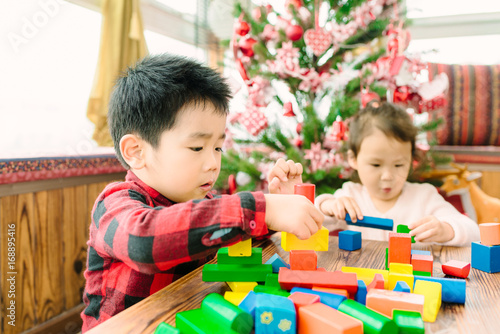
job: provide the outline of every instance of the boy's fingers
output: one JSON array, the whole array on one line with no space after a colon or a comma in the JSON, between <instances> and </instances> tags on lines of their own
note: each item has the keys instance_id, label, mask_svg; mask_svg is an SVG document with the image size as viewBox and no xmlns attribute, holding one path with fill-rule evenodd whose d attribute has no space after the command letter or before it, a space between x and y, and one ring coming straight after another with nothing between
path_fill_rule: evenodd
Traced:
<instances>
[{"instance_id":1,"label":"boy's fingers","mask_svg":"<svg viewBox=\"0 0 500 334\"><path fill-rule=\"evenodd\" d=\"M278 187L279 189L280 180L276 177L274 177L269 183L268 189L271 194L277 193Z\"/></svg>"}]
</instances>

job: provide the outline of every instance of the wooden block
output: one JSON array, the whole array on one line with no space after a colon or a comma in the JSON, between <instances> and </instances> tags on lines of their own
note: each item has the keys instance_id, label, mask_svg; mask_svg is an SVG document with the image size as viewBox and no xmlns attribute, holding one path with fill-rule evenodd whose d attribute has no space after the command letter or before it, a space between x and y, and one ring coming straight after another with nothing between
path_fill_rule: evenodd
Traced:
<instances>
[{"instance_id":1,"label":"wooden block","mask_svg":"<svg viewBox=\"0 0 500 334\"><path fill-rule=\"evenodd\" d=\"M382 275L380 274L375 274L373 279L371 283L368 285L367 286L367 291L368 291L373 288L382 289L386 286L386 283Z\"/></svg>"},{"instance_id":2,"label":"wooden block","mask_svg":"<svg viewBox=\"0 0 500 334\"><path fill-rule=\"evenodd\" d=\"M303 240L298 239L295 235L286 232L282 232L281 237L281 245L284 251L289 251L293 249L302 250L328 251L329 239L329 233L328 229L323 226L319 231L312 235L309 239Z\"/></svg>"},{"instance_id":3,"label":"wooden block","mask_svg":"<svg viewBox=\"0 0 500 334\"><path fill-rule=\"evenodd\" d=\"M467 278L469 274L471 266L471 264L467 262L455 260L451 260L442 265L442 270L445 275L448 275L463 278Z\"/></svg>"},{"instance_id":4,"label":"wooden block","mask_svg":"<svg viewBox=\"0 0 500 334\"><path fill-rule=\"evenodd\" d=\"M386 230L392 231L393 229L394 224L392 219L379 218L377 217L364 216L362 220L357 220L357 222L353 223L349 214L346 214L345 220L348 225L358 226L363 227L367 227Z\"/></svg>"},{"instance_id":5,"label":"wooden block","mask_svg":"<svg viewBox=\"0 0 500 334\"><path fill-rule=\"evenodd\" d=\"M425 299L424 304L423 316L423 320L429 322L435 322L438 313L441 306L442 298L442 286L440 283L429 281L418 280L415 282L414 293L417 294L423 295Z\"/></svg>"},{"instance_id":6,"label":"wooden block","mask_svg":"<svg viewBox=\"0 0 500 334\"><path fill-rule=\"evenodd\" d=\"M154 333L155 334L181 334L180 330L164 322L161 322L157 327Z\"/></svg>"},{"instance_id":7,"label":"wooden block","mask_svg":"<svg viewBox=\"0 0 500 334\"><path fill-rule=\"evenodd\" d=\"M366 305L367 286L363 280L358 280L358 289L355 296L354 300L364 305Z\"/></svg>"},{"instance_id":8,"label":"wooden block","mask_svg":"<svg viewBox=\"0 0 500 334\"><path fill-rule=\"evenodd\" d=\"M407 225L401 224L396 227L396 232L399 233L409 233L411 231ZM413 236L411 236L411 243L415 243L415 237Z\"/></svg>"},{"instance_id":9,"label":"wooden block","mask_svg":"<svg viewBox=\"0 0 500 334\"><path fill-rule=\"evenodd\" d=\"M248 240L241 241L233 245L227 247L228 249L228 255L231 257L250 257L252 254L252 239L246 239Z\"/></svg>"},{"instance_id":10,"label":"wooden block","mask_svg":"<svg viewBox=\"0 0 500 334\"><path fill-rule=\"evenodd\" d=\"M251 256L229 256L229 247L223 247L218 250L217 255L217 263L220 264L258 264L256 265L262 264L262 248L251 248Z\"/></svg>"},{"instance_id":11,"label":"wooden block","mask_svg":"<svg viewBox=\"0 0 500 334\"><path fill-rule=\"evenodd\" d=\"M248 333L252 330L254 323L253 319L251 315L226 300L218 293L209 293L203 300L201 304L201 309L207 318L222 325L225 328L227 328L239 333Z\"/></svg>"},{"instance_id":12,"label":"wooden block","mask_svg":"<svg viewBox=\"0 0 500 334\"><path fill-rule=\"evenodd\" d=\"M336 294L319 291L317 291L305 288L294 287L291 291L292 293L297 292L312 294L320 297L320 301L324 304L335 309L337 309L342 302L346 300L346 296Z\"/></svg>"},{"instance_id":13,"label":"wooden block","mask_svg":"<svg viewBox=\"0 0 500 334\"><path fill-rule=\"evenodd\" d=\"M404 281L398 281L393 291L403 292L410 293L411 293L411 289L409 285Z\"/></svg>"},{"instance_id":14,"label":"wooden block","mask_svg":"<svg viewBox=\"0 0 500 334\"><path fill-rule=\"evenodd\" d=\"M250 291L240 303L238 306L239 308L248 313L254 318L255 316L255 312L256 294L254 291Z\"/></svg>"},{"instance_id":15,"label":"wooden block","mask_svg":"<svg viewBox=\"0 0 500 334\"><path fill-rule=\"evenodd\" d=\"M393 262L407 264L411 264L411 239L408 234L391 232L389 234L389 253L388 260L389 264Z\"/></svg>"},{"instance_id":16,"label":"wooden block","mask_svg":"<svg viewBox=\"0 0 500 334\"><path fill-rule=\"evenodd\" d=\"M256 293L262 293L280 296L287 297L291 294L289 292L280 288L267 286L263 285L257 285L254 289L253 291Z\"/></svg>"},{"instance_id":17,"label":"wooden block","mask_svg":"<svg viewBox=\"0 0 500 334\"><path fill-rule=\"evenodd\" d=\"M331 293L344 296L347 298L349 298L349 293L344 289L338 289L321 287L317 287L313 286L312 290L315 291L319 291L329 293ZM359 280L358 282L358 291L359 289Z\"/></svg>"},{"instance_id":18,"label":"wooden block","mask_svg":"<svg viewBox=\"0 0 500 334\"><path fill-rule=\"evenodd\" d=\"M294 303L297 314L298 314L299 308L308 305L315 303L319 303L321 298L317 295L309 294L310 293L297 292L293 292L288 298Z\"/></svg>"},{"instance_id":19,"label":"wooden block","mask_svg":"<svg viewBox=\"0 0 500 334\"><path fill-rule=\"evenodd\" d=\"M347 334L363 334L363 323L359 320L347 315L321 303L313 304L301 307L298 311L298 334L310 334L325 333L338 334L342 333Z\"/></svg>"},{"instance_id":20,"label":"wooden block","mask_svg":"<svg viewBox=\"0 0 500 334\"><path fill-rule=\"evenodd\" d=\"M255 316L255 333L296 333L297 324L296 323L296 313L294 303L289 299L285 297L273 295L257 294Z\"/></svg>"},{"instance_id":21,"label":"wooden block","mask_svg":"<svg viewBox=\"0 0 500 334\"><path fill-rule=\"evenodd\" d=\"M243 299L247 296L248 292L240 292L226 291L224 294L224 299L228 301L237 306L240 304Z\"/></svg>"},{"instance_id":22,"label":"wooden block","mask_svg":"<svg viewBox=\"0 0 500 334\"><path fill-rule=\"evenodd\" d=\"M392 319L392 313L394 309L401 310L415 311L422 314L424 309L424 296L417 294L402 292L380 289L372 289L368 291L366 298L366 306L371 309L376 311Z\"/></svg>"},{"instance_id":23,"label":"wooden block","mask_svg":"<svg viewBox=\"0 0 500 334\"><path fill-rule=\"evenodd\" d=\"M476 269L490 273L500 272L500 246L489 246L483 245L478 242L471 242L471 266Z\"/></svg>"},{"instance_id":24,"label":"wooden block","mask_svg":"<svg viewBox=\"0 0 500 334\"><path fill-rule=\"evenodd\" d=\"M394 273L410 275L413 275L413 266L410 264L394 263L394 262L389 264L389 274Z\"/></svg>"},{"instance_id":25,"label":"wooden block","mask_svg":"<svg viewBox=\"0 0 500 334\"><path fill-rule=\"evenodd\" d=\"M342 272L351 273L356 273L357 275L357 279L359 280L363 280L366 285L369 285L373 280L376 274L381 274L385 283L385 287L387 290L388 282L388 270L366 268L350 267L345 266L340 268Z\"/></svg>"},{"instance_id":26,"label":"wooden block","mask_svg":"<svg viewBox=\"0 0 500 334\"><path fill-rule=\"evenodd\" d=\"M355 301L347 299L339 306L338 310L351 316L359 320L363 323L363 329L364 333L375 333L394 334L398 334L399 330L396 324L389 318L377 312L372 310L361 304Z\"/></svg>"},{"instance_id":27,"label":"wooden block","mask_svg":"<svg viewBox=\"0 0 500 334\"><path fill-rule=\"evenodd\" d=\"M295 270L316 270L317 266L317 253L313 250L303 250L292 249L290 252L289 259L290 265L290 269Z\"/></svg>"},{"instance_id":28,"label":"wooden block","mask_svg":"<svg viewBox=\"0 0 500 334\"><path fill-rule=\"evenodd\" d=\"M272 273L272 266L263 264L259 265L213 264L207 264L203 266L202 275L202 280L206 282L223 282L227 281L240 282L264 282L268 273Z\"/></svg>"},{"instance_id":29,"label":"wooden block","mask_svg":"<svg viewBox=\"0 0 500 334\"><path fill-rule=\"evenodd\" d=\"M442 302L465 304L466 298L466 281L463 279L459 279L441 278L435 277L415 276L415 281L420 280L435 282L442 284Z\"/></svg>"},{"instance_id":30,"label":"wooden block","mask_svg":"<svg viewBox=\"0 0 500 334\"><path fill-rule=\"evenodd\" d=\"M390 290L394 290L395 286L396 286L397 282L402 281L406 282L407 284L410 288L410 292L412 292L414 284L414 278L413 273L410 275L401 274L393 273L389 273L389 282L388 289Z\"/></svg>"},{"instance_id":31,"label":"wooden block","mask_svg":"<svg viewBox=\"0 0 500 334\"><path fill-rule=\"evenodd\" d=\"M425 334L425 326L424 322L420 313L418 312L399 310L393 310L393 319L400 329L400 333L421 334Z\"/></svg>"},{"instance_id":32,"label":"wooden block","mask_svg":"<svg viewBox=\"0 0 500 334\"><path fill-rule=\"evenodd\" d=\"M294 287L312 288L313 286L346 289L349 293L354 295L357 290L357 279L355 273L347 273L338 271L336 272L308 271L300 270L300 271L283 268L281 268L279 274L279 281L282 288L286 290L290 290Z\"/></svg>"},{"instance_id":33,"label":"wooden block","mask_svg":"<svg viewBox=\"0 0 500 334\"><path fill-rule=\"evenodd\" d=\"M230 288L233 292L241 292L248 293L248 292L253 290L253 289L257 284L257 282L226 282Z\"/></svg>"},{"instance_id":34,"label":"wooden block","mask_svg":"<svg viewBox=\"0 0 500 334\"><path fill-rule=\"evenodd\" d=\"M481 244L487 246L491 246L500 245L500 223L481 223L483 224L479 224L480 234L480 240Z\"/></svg>"},{"instance_id":35,"label":"wooden block","mask_svg":"<svg viewBox=\"0 0 500 334\"><path fill-rule=\"evenodd\" d=\"M302 195L306 197L314 204L315 196L315 184L304 183L302 184L298 184L294 185L294 194Z\"/></svg>"},{"instance_id":36,"label":"wooden block","mask_svg":"<svg viewBox=\"0 0 500 334\"><path fill-rule=\"evenodd\" d=\"M290 268L289 264L287 264L276 252L269 260L264 263L267 264L271 264L273 269L273 273L277 273L279 272L279 268L283 267Z\"/></svg>"},{"instance_id":37,"label":"wooden block","mask_svg":"<svg viewBox=\"0 0 500 334\"><path fill-rule=\"evenodd\" d=\"M339 248L345 250L350 251L354 251L360 249L361 249L362 243L362 237L361 232L357 231L354 231L346 230L344 231L340 231L338 234L338 238Z\"/></svg>"},{"instance_id":38,"label":"wooden block","mask_svg":"<svg viewBox=\"0 0 500 334\"><path fill-rule=\"evenodd\" d=\"M413 269L414 271L418 271L429 272L432 277L433 265L433 257L432 255L412 254L411 257L411 264L413 265Z\"/></svg>"}]
</instances>

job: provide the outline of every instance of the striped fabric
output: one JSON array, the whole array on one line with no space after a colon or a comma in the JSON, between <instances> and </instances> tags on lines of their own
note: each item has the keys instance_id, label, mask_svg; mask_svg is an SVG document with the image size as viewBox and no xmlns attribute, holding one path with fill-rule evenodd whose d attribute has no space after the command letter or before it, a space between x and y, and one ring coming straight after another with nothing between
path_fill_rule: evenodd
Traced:
<instances>
[{"instance_id":1,"label":"striped fabric","mask_svg":"<svg viewBox=\"0 0 500 334\"><path fill-rule=\"evenodd\" d=\"M448 104L441 110L432 117L442 117L446 123L437 130L437 140L439 145L453 145L500 146L500 65L454 65L429 63L429 79L431 80L438 74L443 72L448 75L450 84L447 94Z\"/></svg>"}]
</instances>

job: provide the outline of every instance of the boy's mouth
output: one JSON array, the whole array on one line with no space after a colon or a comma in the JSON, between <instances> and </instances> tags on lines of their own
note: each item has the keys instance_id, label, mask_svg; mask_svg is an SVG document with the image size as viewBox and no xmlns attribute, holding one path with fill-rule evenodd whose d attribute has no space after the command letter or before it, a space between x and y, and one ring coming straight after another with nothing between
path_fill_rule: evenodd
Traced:
<instances>
[{"instance_id":1,"label":"boy's mouth","mask_svg":"<svg viewBox=\"0 0 500 334\"><path fill-rule=\"evenodd\" d=\"M201 185L200 188L205 191L209 191L212 187L214 182L210 181L206 183Z\"/></svg>"}]
</instances>

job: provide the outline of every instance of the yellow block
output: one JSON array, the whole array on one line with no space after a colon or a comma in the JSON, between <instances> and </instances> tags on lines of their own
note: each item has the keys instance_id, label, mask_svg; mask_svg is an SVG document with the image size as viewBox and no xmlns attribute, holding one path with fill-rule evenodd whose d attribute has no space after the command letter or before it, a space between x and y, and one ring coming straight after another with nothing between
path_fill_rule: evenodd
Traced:
<instances>
[{"instance_id":1,"label":"yellow block","mask_svg":"<svg viewBox=\"0 0 500 334\"><path fill-rule=\"evenodd\" d=\"M249 292L240 292L226 291L223 298L235 305L238 306L248 293Z\"/></svg>"},{"instance_id":2,"label":"yellow block","mask_svg":"<svg viewBox=\"0 0 500 334\"><path fill-rule=\"evenodd\" d=\"M345 266L341 268L342 273L343 272L350 273L356 273L357 275L357 279L359 280L363 280L364 282L367 286L373 281L375 274L382 274L385 283L384 284L384 288L388 290L389 275L389 270L373 269L368 268L348 267Z\"/></svg>"},{"instance_id":3,"label":"yellow block","mask_svg":"<svg viewBox=\"0 0 500 334\"><path fill-rule=\"evenodd\" d=\"M328 251L329 239L329 233L328 228L322 227L319 231L312 235L309 239L303 240L298 239L295 235L286 232L282 232L281 237L281 245L284 251L296 250L305 250L324 251Z\"/></svg>"},{"instance_id":4,"label":"yellow block","mask_svg":"<svg viewBox=\"0 0 500 334\"><path fill-rule=\"evenodd\" d=\"M389 264L389 273L396 273L408 275L413 275L413 267L411 264L407 264L397 263L394 262Z\"/></svg>"},{"instance_id":5,"label":"yellow block","mask_svg":"<svg viewBox=\"0 0 500 334\"><path fill-rule=\"evenodd\" d=\"M435 322L438 313L442 302L442 287L441 283L421 280L417 280L415 283L414 293L419 294L424 296L424 305L423 320L427 322Z\"/></svg>"},{"instance_id":6,"label":"yellow block","mask_svg":"<svg viewBox=\"0 0 500 334\"><path fill-rule=\"evenodd\" d=\"M232 257L250 257L252 254L252 239L248 239L244 241L241 241L233 245L229 246L228 247L228 255Z\"/></svg>"},{"instance_id":7,"label":"yellow block","mask_svg":"<svg viewBox=\"0 0 500 334\"><path fill-rule=\"evenodd\" d=\"M410 288L410 292L413 292L414 279L413 275L402 274L398 273L392 273L390 271L388 275L389 279L388 290L394 290L395 287L398 281L403 281L407 283Z\"/></svg>"},{"instance_id":8,"label":"yellow block","mask_svg":"<svg viewBox=\"0 0 500 334\"><path fill-rule=\"evenodd\" d=\"M235 292L248 293L250 290L251 292L256 285L257 287L257 282L226 282L232 291Z\"/></svg>"}]
</instances>

